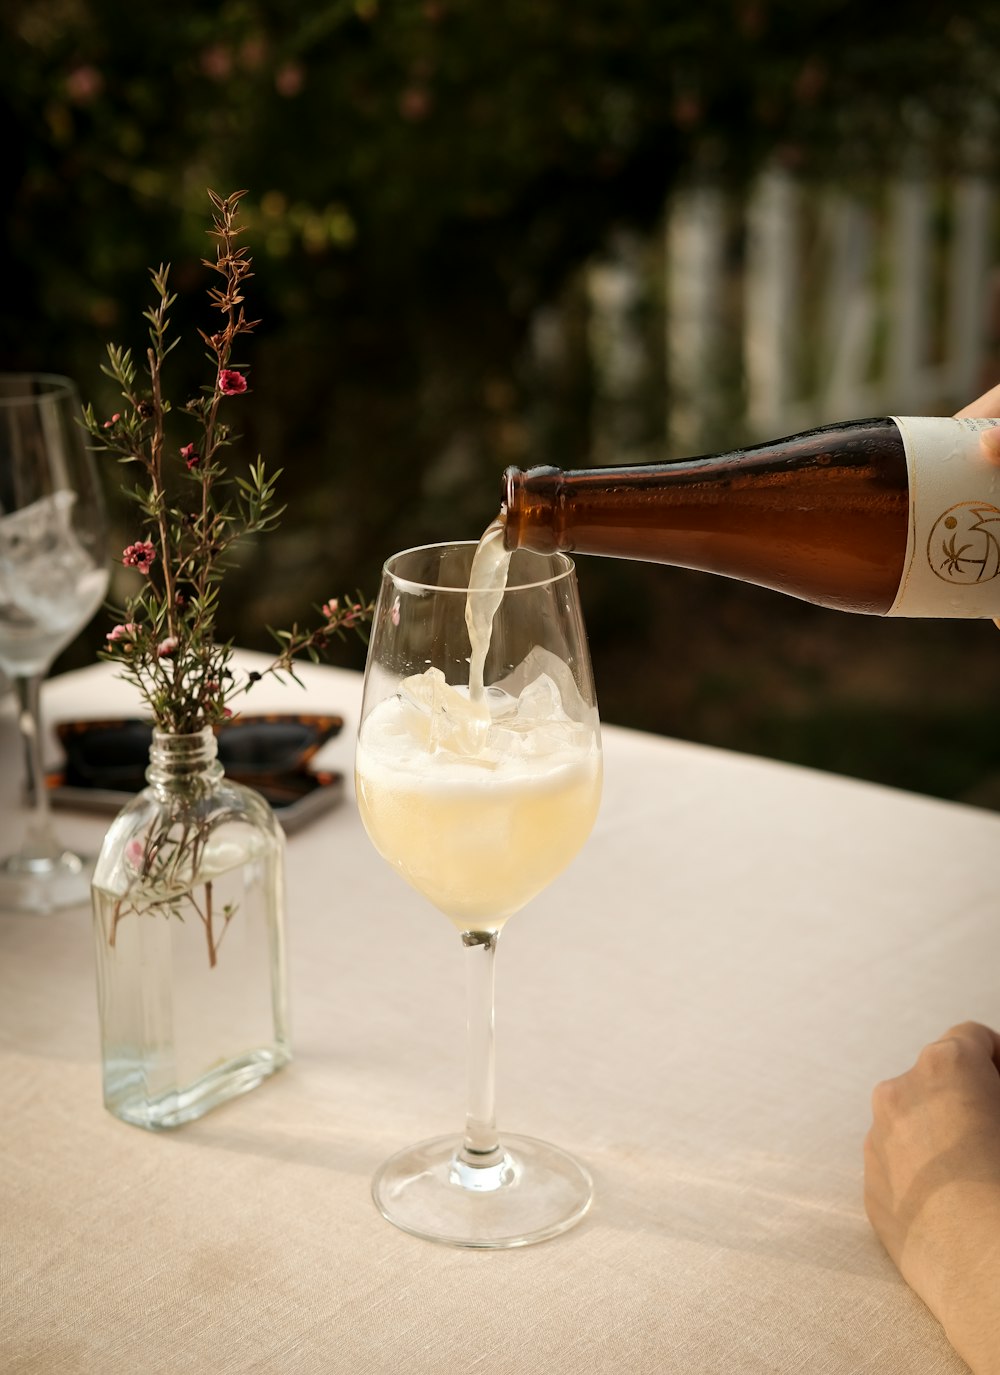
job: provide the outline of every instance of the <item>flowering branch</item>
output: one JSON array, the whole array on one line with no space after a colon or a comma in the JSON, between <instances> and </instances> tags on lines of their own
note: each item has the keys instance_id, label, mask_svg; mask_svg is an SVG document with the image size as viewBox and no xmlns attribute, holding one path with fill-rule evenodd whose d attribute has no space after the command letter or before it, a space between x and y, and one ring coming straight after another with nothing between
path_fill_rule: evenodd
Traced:
<instances>
[{"instance_id":1,"label":"flowering branch","mask_svg":"<svg viewBox=\"0 0 1000 1375\"><path fill-rule=\"evenodd\" d=\"M169 291L169 265L150 271L156 301L143 313L149 327L145 360L148 385L139 386L131 351L111 344L103 371L117 383L126 407L101 423L88 405L84 421L98 449L114 454L123 465L138 465L144 480L125 490L139 508L143 534L124 548L120 562L138 572L146 584L121 607L102 656L119 665L122 676L137 686L160 729L191 734L233 715L227 702L267 674L287 672L294 678L293 660L305 654L316 662L334 637L362 627L373 607L362 599L325 602L317 628L273 632L279 648L271 665L238 683L231 669L232 644L215 640L220 585L234 545L245 537L263 533L276 527L285 508L276 505L275 488L280 472L269 474L259 456L246 477L228 473L221 457L235 436L220 415L223 403L248 393L246 367L233 361L234 344L260 322L246 319L243 287L252 274L249 250L238 243L241 190L223 199L210 190L216 257L202 261L222 279L208 291L210 304L223 315L217 332L199 331L213 368L213 382L182 407L185 418L197 426L196 437L178 447L174 463L167 435L172 408L163 391L164 362L180 340L169 338L170 311L176 297ZM186 490L191 500L182 505L177 494Z\"/></svg>"}]
</instances>

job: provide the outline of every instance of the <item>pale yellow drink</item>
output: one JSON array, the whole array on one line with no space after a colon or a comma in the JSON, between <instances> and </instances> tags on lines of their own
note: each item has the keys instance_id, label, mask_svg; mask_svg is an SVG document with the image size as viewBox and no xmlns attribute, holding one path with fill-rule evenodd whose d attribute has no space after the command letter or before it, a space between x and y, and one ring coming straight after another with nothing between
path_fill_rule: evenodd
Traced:
<instances>
[{"instance_id":1,"label":"pale yellow drink","mask_svg":"<svg viewBox=\"0 0 1000 1375\"><path fill-rule=\"evenodd\" d=\"M370 838L380 854L462 930L495 931L567 866L586 840L597 813L601 789L601 752L586 732L569 720L519 723L513 712L509 729L502 724L474 749L455 718L462 715L457 691L447 688L457 729L448 740L431 740L427 723L397 697L381 702L366 719L359 734L356 770L359 809Z\"/></svg>"}]
</instances>

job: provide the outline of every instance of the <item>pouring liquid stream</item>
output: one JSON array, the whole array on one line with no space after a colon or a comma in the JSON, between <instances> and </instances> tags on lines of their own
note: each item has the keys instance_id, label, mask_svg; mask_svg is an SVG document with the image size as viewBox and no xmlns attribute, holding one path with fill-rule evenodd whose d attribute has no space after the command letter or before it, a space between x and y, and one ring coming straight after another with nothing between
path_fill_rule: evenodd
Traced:
<instances>
[{"instance_id":1,"label":"pouring liquid stream","mask_svg":"<svg viewBox=\"0 0 1000 1375\"><path fill-rule=\"evenodd\" d=\"M480 540L471 566L465 616L471 647L469 682L469 702L479 717L489 720L489 709L485 698L484 668L491 641L493 619L503 599L511 556L504 543L505 524L502 513L487 529Z\"/></svg>"}]
</instances>

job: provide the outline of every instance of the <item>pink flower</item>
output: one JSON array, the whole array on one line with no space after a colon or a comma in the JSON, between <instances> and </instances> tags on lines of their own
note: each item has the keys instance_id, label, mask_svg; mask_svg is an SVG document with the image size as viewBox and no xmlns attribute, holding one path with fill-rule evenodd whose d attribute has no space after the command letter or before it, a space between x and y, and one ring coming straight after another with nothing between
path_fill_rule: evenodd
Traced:
<instances>
[{"instance_id":1,"label":"pink flower","mask_svg":"<svg viewBox=\"0 0 1000 1375\"><path fill-rule=\"evenodd\" d=\"M124 566L137 568L142 575L148 575L150 567L156 556L156 552L152 543L147 540L134 543L126 547L122 555L122 562Z\"/></svg>"},{"instance_id":2,"label":"pink flower","mask_svg":"<svg viewBox=\"0 0 1000 1375\"><path fill-rule=\"evenodd\" d=\"M110 428L118 422L121 418L120 413L114 413L110 419L104 422L103 428L107 429Z\"/></svg>"},{"instance_id":3,"label":"pink flower","mask_svg":"<svg viewBox=\"0 0 1000 1375\"><path fill-rule=\"evenodd\" d=\"M300 93L305 83L305 69L298 63L291 60L282 64L275 73L274 81L277 92L285 98L293 98Z\"/></svg>"},{"instance_id":4,"label":"pink flower","mask_svg":"<svg viewBox=\"0 0 1000 1375\"><path fill-rule=\"evenodd\" d=\"M390 618L394 627L398 627L400 623L400 600L398 596L394 600L390 613Z\"/></svg>"},{"instance_id":5,"label":"pink flower","mask_svg":"<svg viewBox=\"0 0 1000 1375\"><path fill-rule=\"evenodd\" d=\"M156 652L157 658L166 658L172 656L177 650L179 643L178 637L174 636L168 636L157 645Z\"/></svg>"},{"instance_id":6,"label":"pink flower","mask_svg":"<svg viewBox=\"0 0 1000 1375\"><path fill-rule=\"evenodd\" d=\"M432 98L426 87L415 85L403 90L400 94L398 101L399 112L403 119L409 122L418 122L426 118L430 111L432 103Z\"/></svg>"},{"instance_id":7,"label":"pink flower","mask_svg":"<svg viewBox=\"0 0 1000 1375\"><path fill-rule=\"evenodd\" d=\"M333 620L338 611L339 606L339 602L336 597L321 605L321 613L329 620Z\"/></svg>"},{"instance_id":8,"label":"pink flower","mask_svg":"<svg viewBox=\"0 0 1000 1375\"><path fill-rule=\"evenodd\" d=\"M196 466L200 460L200 454L197 452L193 443L188 443L180 448L180 455L185 461L187 468L190 470Z\"/></svg>"},{"instance_id":9,"label":"pink flower","mask_svg":"<svg viewBox=\"0 0 1000 1375\"><path fill-rule=\"evenodd\" d=\"M245 393L247 389L247 382L245 376L239 371L232 369L223 369L219 371L218 386L222 394L229 396Z\"/></svg>"},{"instance_id":10,"label":"pink flower","mask_svg":"<svg viewBox=\"0 0 1000 1375\"><path fill-rule=\"evenodd\" d=\"M142 841L136 838L134 838L127 843L125 850L125 857L128 864L135 870L139 870L143 867L145 859L145 847Z\"/></svg>"},{"instance_id":11,"label":"pink flower","mask_svg":"<svg viewBox=\"0 0 1000 1375\"><path fill-rule=\"evenodd\" d=\"M231 719L233 716L233 711L227 707L223 707L223 716L228 719Z\"/></svg>"},{"instance_id":12,"label":"pink flower","mask_svg":"<svg viewBox=\"0 0 1000 1375\"><path fill-rule=\"evenodd\" d=\"M116 642L123 639L130 639L134 637L139 628L137 624L132 622L116 625L106 634L106 639L111 642Z\"/></svg>"},{"instance_id":13,"label":"pink flower","mask_svg":"<svg viewBox=\"0 0 1000 1375\"><path fill-rule=\"evenodd\" d=\"M79 105L84 106L91 104L104 88L104 77L98 69L89 64L81 64L68 73L65 79L65 90L70 100Z\"/></svg>"},{"instance_id":14,"label":"pink flower","mask_svg":"<svg viewBox=\"0 0 1000 1375\"><path fill-rule=\"evenodd\" d=\"M223 81L230 75L233 63L232 54L229 49L221 44L215 44L201 51L199 64L204 74L212 80Z\"/></svg>"}]
</instances>

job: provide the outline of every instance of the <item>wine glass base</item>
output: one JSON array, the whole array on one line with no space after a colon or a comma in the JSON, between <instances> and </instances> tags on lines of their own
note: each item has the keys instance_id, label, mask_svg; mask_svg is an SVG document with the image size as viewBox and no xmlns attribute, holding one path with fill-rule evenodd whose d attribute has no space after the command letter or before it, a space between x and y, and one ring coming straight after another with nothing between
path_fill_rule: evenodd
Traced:
<instances>
[{"instance_id":1,"label":"wine glass base","mask_svg":"<svg viewBox=\"0 0 1000 1375\"><path fill-rule=\"evenodd\" d=\"M46 913L55 910L88 903L90 894L91 864L78 855L67 851L51 856L11 855L0 862L0 910Z\"/></svg>"},{"instance_id":2,"label":"wine glass base","mask_svg":"<svg viewBox=\"0 0 1000 1375\"><path fill-rule=\"evenodd\" d=\"M505 1136L498 1160L484 1165L469 1165L461 1160L462 1141L453 1137L438 1137L406 1149L387 1160L373 1178L372 1195L382 1215L402 1230L422 1238L456 1246L480 1248L507 1248L530 1244L558 1235L576 1224L588 1210L593 1196L593 1181L585 1168L561 1149L527 1136Z\"/></svg>"}]
</instances>

